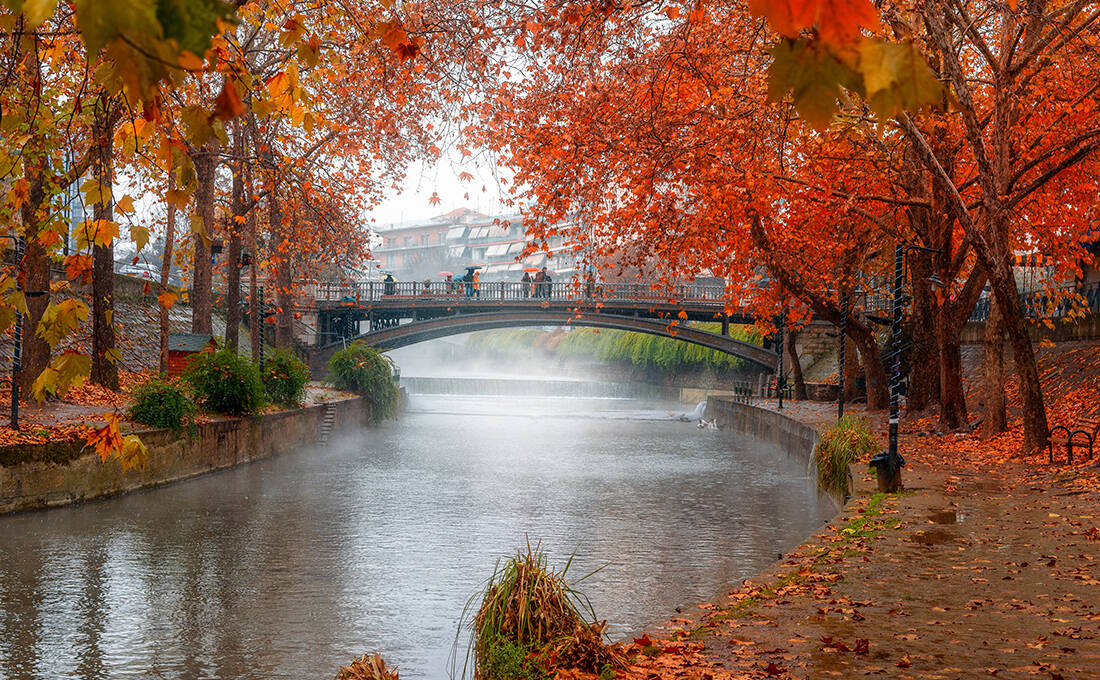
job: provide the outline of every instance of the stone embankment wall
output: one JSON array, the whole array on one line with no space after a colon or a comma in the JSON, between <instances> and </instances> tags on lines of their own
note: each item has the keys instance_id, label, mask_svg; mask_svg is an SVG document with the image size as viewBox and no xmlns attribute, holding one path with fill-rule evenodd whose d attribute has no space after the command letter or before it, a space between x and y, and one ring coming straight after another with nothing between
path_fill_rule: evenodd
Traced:
<instances>
[{"instance_id":1,"label":"stone embankment wall","mask_svg":"<svg viewBox=\"0 0 1100 680\"><path fill-rule=\"evenodd\" d=\"M124 472L116 459L102 463L96 454L82 451L79 442L67 454L59 444L49 444L0 448L0 513L59 506L164 484L285 453L317 442L327 405L323 404L295 410L257 416L200 423L176 433L169 430L154 430L138 432L150 453L145 467ZM371 403L361 397L331 403L335 410L332 432L369 425L371 421ZM29 462L12 463L16 459Z\"/></svg>"},{"instance_id":2,"label":"stone embankment wall","mask_svg":"<svg viewBox=\"0 0 1100 680\"><path fill-rule=\"evenodd\" d=\"M720 397L710 397L707 403L706 418L715 420L724 429L751 436L759 440L777 445L788 455L809 466L819 435L813 428L774 411L759 408ZM830 492L829 496L836 505L839 512L847 500Z\"/></svg>"}]
</instances>

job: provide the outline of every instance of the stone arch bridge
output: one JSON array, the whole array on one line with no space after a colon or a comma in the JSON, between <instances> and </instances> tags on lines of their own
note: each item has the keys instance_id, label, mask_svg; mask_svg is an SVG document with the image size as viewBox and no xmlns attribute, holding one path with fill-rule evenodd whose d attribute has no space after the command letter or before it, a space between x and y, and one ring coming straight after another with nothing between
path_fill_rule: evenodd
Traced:
<instances>
[{"instance_id":1,"label":"stone arch bridge","mask_svg":"<svg viewBox=\"0 0 1100 680\"><path fill-rule=\"evenodd\" d=\"M543 284L512 282L482 282L476 289L461 282L407 282L395 283L318 284L306 293L314 303L301 309L307 340L312 340L311 363L316 375L324 374L331 353L357 339L381 349L393 349L447 336L490 329L549 326L595 327L639 332L677 339L731 354L772 372L779 358L774 351L729 337L729 324L746 324L755 321L749 314L725 314L722 286L685 284L669 289L645 284L577 284L573 282ZM719 322L721 332L712 332L685 325L672 326L672 320Z\"/></svg>"}]
</instances>

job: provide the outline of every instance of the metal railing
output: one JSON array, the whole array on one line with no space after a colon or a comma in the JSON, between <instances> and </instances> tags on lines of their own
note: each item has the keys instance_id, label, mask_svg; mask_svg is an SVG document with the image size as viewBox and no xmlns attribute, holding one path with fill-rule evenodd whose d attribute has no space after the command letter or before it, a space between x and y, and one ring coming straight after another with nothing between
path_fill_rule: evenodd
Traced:
<instances>
[{"instance_id":1,"label":"metal railing","mask_svg":"<svg viewBox=\"0 0 1100 680\"><path fill-rule=\"evenodd\" d=\"M732 400L736 402L747 404L751 404L753 397L753 384L745 381L734 381L732 391L733 393Z\"/></svg>"},{"instance_id":2,"label":"metal railing","mask_svg":"<svg viewBox=\"0 0 1100 680\"><path fill-rule=\"evenodd\" d=\"M460 281L384 282L329 283L307 284L303 289L304 298L322 302L353 303L388 301L418 301L427 300L456 301L467 300L472 301L629 301L666 302L702 304L719 308L725 305L724 286L687 284L668 286L639 283L531 282L481 282L476 284Z\"/></svg>"},{"instance_id":3,"label":"metal railing","mask_svg":"<svg viewBox=\"0 0 1100 680\"><path fill-rule=\"evenodd\" d=\"M1020 298L1025 314L1029 318L1064 318L1076 309L1088 314L1100 314L1100 282L1094 282L1078 288L1074 285L1065 286L1060 288L1021 293ZM990 297L984 296L978 302L970 317L971 322L982 322L988 319L990 304Z\"/></svg>"}]
</instances>

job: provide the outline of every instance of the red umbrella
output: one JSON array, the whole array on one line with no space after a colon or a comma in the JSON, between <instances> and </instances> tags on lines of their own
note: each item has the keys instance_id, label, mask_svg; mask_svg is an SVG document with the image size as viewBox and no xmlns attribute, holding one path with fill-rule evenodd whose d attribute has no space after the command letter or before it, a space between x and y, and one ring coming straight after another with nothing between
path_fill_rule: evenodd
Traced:
<instances>
[{"instance_id":1,"label":"red umbrella","mask_svg":"<svg viewBox=\"0 0 1100 680\"><path fill-rule=\"evenodd\" d=\"M527 267L522 270L523 272L532 273L540 271L540 268L536 267Z\"/></svg>"},{"instance_id":2,"label":"red umbrella","mask_svg":"<svg viewBox=\"0 0 1100 680\"><path fill-rule=\"evenodd\" d=\"M449 271L440 271L438 275L446 277L449 276L453 276L453 273Z\"/></svg>"}]
</instances>

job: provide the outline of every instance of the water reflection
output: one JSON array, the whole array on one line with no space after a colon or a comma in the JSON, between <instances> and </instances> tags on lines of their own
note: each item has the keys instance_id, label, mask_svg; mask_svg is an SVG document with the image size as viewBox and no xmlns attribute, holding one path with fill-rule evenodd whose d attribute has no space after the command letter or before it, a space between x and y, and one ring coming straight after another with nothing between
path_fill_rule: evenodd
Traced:
<instances>
[{"instance_id":1,"label":"water reflection","mask_svg":"<svg viewBox=\"0 0 1100 680\"><path fill-rule=\"evenodd\" d=\"M635 402L612 400L497 399L420 396L402 422L358 434L322 451L287 456L165 488L71 508L0 518L0 678L329 678L339 664L367 651L380 650L409 678L445 678L448 654L465 600L490 572L497 557L518 547L530 534L560 562L576 550L575 576L606 565L585 587L597 610L620 636L672 615L675 606L700 602L767 564L810 532L831 509L807 484L802 463L738 437L670 420L666 407L640 409Z\"/></svg>"}]
</instances>

